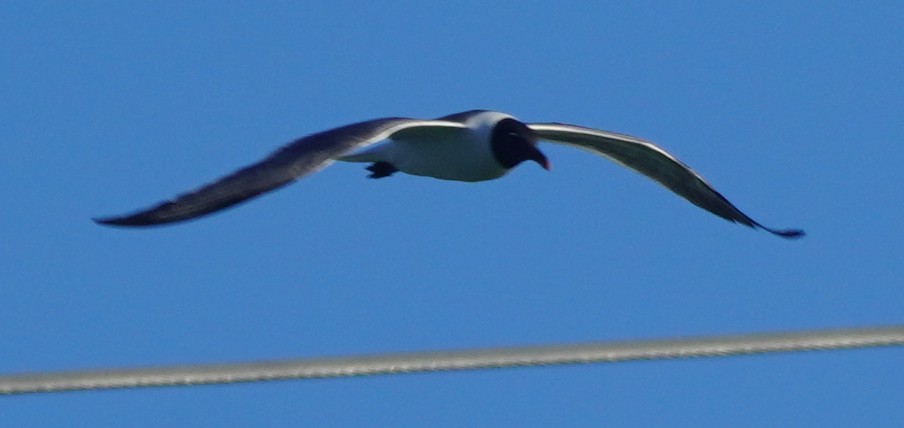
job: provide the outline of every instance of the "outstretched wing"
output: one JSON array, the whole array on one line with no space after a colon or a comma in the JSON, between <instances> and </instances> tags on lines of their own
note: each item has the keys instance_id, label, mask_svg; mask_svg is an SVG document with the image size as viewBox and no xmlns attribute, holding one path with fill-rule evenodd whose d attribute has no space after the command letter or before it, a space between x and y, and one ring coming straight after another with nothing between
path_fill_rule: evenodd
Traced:
<instances>
[{"instance_id":1,"label":"outstretched wing","mask_svg":"<svg viewBox=\"0 0 904 428\"><path fill-rule=\"evenodd\" d=\"M419 120L404 118L384 118L348 125L301 138L281 148L259 162L248 166L218 180L159 204L151 208L128 215L93 219L102 224L124 226L150 226L186 220L221 210L282 186L328 166L337 157L359 148L388 138L397 132L413 128L461 128L465 126L455 122L435 120Z\"/></svg>"},{"instance_id":2,"label":"outstretched wing","mask_svg":"<svg viewBox=\"0 0 904 428\"><path fill-rule=\"evenodd\" d=\"M603 156L643 174L696 205L725 219L752 227L762 229L783 237L792 238L804 236L804 231L795 229L779 230L765 227L739 210L692 169L661 148L650 142L631 136L561 123L535 123L527 125L542 139L586 149Z\"/></svg>"}]
</instances>

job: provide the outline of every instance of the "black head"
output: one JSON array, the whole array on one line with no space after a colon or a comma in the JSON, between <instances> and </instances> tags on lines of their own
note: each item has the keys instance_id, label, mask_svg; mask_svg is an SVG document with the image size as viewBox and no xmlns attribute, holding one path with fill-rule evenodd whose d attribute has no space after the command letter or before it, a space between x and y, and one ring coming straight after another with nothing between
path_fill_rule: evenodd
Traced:
<instances>
[{"instance_id":1,"label":"black head","mask_svg":"<svg viewBox=\"0 0 904 428\"><path fill-rule=\"evenodd\" d=\"M549 171L550 167L547 157L537 148L538 135L520 121L510 118L505 118L496 123L492 131L490 144L493 154L498 163L509 170L524 161L534 161Z\"/></svg>"}]
</instances>

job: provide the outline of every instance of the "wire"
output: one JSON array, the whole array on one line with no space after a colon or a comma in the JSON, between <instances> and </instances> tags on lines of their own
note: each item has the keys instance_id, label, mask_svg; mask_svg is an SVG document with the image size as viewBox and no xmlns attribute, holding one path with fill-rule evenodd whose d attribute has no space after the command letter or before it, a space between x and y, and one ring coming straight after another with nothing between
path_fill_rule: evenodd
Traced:
<instances>
[{"instance_id":1,"label":"wire","mask_svg":"<svg viewBox=\"0 0 904 428\"><path fill-rule=\"evenodd\" d=\"M80 390L174 386L338 377L547 365L727 356L783 352L808 351L904 345L904 326L883 327L690 338L610 342L605 343L428 352L228 364L195 365L129 369L24 374L0 376L0 394L15 394Z\"/></svg>"}]
</instances>

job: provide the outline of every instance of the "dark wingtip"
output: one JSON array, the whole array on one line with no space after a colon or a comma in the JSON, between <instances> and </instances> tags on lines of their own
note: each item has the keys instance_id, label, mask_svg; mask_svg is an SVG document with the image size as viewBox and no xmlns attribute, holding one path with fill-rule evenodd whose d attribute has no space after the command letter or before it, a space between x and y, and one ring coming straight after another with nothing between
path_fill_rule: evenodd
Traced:
<instances>
[{"instance_id":1,"label":"dark wingtip","mask_svg":"<svg viewBox=\"0 0 904 428\"><path fill-rule=\"evenodd\" d=\"M763 228L766 230L778 236L788 239L796 239L804 237L806 234L803 230L797 229L776 230Z\"/></svg>"},{"instance_id":2,"label":"dark wingtip","mask_svg":"<svg viewBox=\"0 0 904 428\"><path fill-rule=\"evenodd\" d=\"M93 217L91 220L97 224L102 225L120 225L118 219L119 221L119 218L111 217Z\"/></svg>"},{"instance_id":3,"label":"dark wingtip","mask_svg":"<svg viewBox=\"0 0 904 428\"><path fill-rule=\"evenodd\" d=\"M158 225L162 223L149 220L143 216L137 216L113 217L98 217L92 218L92 221L100 225L110 226L133 227L145 227Z\"/></svg>"},{"instance_id":4,"label":"dark wingtip","mask_svg":"<svg viewBox=\"0 0 904 428\"><path fill-rule=\"evenodd\" d=\"M210 212L218 208L218 206L206 211L192 212L188 215L183 212L178 212L180 207L174 201L166 201L148 209L120 216L100 217L91 218L95 223L108 226L139 227L146 227L155 226L184 221Z\"/></svg>"},{"instance_id":5,"label":"dark wingtip","mask_svg":"<svg viewBox=\"0 0 904 428\"><path fill-rule=\"evenodd\" d=\"M110 220L106 218L94 217L90 219L97 224L109 224L109 222Z\"/></svg>"},{"instance_id":6,"label":"dark wingtip","mask_svg":"<svg viewBox=\"0 0 904 428\"><path fill-rule=\"evenodd\" d=\"M99 217L94 217L96 218L92 218L92 221L99 225L112 226L132 226L134 225L126 221L120 217L107 217L103 218Z\"/></svg>"}]
</instances>

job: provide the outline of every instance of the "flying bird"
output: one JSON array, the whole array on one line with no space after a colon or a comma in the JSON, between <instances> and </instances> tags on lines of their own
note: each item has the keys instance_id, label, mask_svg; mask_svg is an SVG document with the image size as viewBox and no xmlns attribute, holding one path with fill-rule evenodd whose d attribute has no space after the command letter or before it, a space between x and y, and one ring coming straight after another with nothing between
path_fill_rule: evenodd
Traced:
<instances>
[{"instance_id":1,"label":"flying bird","mask_svg":"<svg viewBox=\"0 0 904 428\"><path fill-rule=\"evenodd\" d=\"M505 113L483 110L471 110L430 120L395 117L376 119L347 125L297 139L258 162L208 184L147 209L132 214L94 219L99 224L122 226L150 226L188 220L218 211L270 191L325 168L335 161L368 163L369 178L385 178L397 172L446 180L477 182L500 178L524 161L533 161L549 171L551 163L538 147L540 140L562 144L591 151L647 176L688 201L722 218L787 238L801 237L805 232L795 229L774 229L762 225L739 210L692 169L657 145L636 137L564 123L524 123Z\"/></svg>"}]
</instances>

